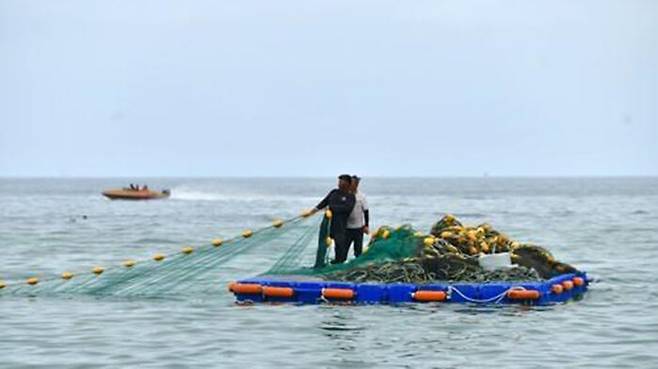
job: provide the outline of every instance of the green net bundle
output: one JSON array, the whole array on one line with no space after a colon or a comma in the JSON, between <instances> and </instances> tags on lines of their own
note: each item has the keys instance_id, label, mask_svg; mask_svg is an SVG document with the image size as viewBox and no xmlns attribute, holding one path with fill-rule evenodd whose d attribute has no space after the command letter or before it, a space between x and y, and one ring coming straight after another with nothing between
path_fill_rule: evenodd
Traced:
<instances>
[{"instance_id":1,"label":"green net bundle","mask_svg":"<svg viewBox=\"0 0 658 369\"><path fill-rule=\"evenodd\" d=\"M465 226L452 215L446 215L433 225L429 234L416 231L410 224L395 228L383 226L372 237L365 253L345 264L325 266L316 262L315 268L294 268L294 265L281 263L265 274L313 275L328 280L363 282L371 281L389 283L393 282L426 283L437 281L459 281L476 282L499 281L525 281L547 279L557 275L577 271L572 266L557 261L547 249L531 244L523 244L512 240L486 223L475 226ZM509 252L513 263L511 267L490 271L483 269L478 260L480 255L500 253ZM325 231L321 228L318 251L323 249ZM326 218L322 227L326 227Z\"/></svg>"}]
</instances>

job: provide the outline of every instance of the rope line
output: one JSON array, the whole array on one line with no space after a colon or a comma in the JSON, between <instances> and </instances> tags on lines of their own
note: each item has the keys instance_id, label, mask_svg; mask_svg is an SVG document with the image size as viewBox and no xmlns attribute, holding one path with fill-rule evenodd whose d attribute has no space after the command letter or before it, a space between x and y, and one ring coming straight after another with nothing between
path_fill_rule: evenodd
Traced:
<instances>
[{"instance_id":1,"label":"rope line","mask_svg":"<svg viewBox=\"0 0 658 369\"><path fill-rule=\"evenodd\" d=\"M455 292L459 295L465 300L469 302L478 303L486 303L493 302L496 304L500 303L505 296L506 296L509 291L516 290L526 290L522 287L512 287L506 290L500 294L491 298L487 299L477 299L471 298L463 294L460 290L453 286L449 286L449 292Z\"/></svg>"}]
</instances>

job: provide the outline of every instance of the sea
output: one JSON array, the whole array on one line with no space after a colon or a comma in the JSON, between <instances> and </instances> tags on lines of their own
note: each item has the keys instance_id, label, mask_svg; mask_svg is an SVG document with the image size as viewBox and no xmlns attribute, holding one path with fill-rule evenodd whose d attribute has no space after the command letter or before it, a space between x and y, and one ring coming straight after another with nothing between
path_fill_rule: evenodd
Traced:
<instances>
[{"instance_id":1,"label":"sea","mask_svg":"<svg viewBox=\"0 0 658 369\"><path fill-rule=\"evenodd\" d=\"M543 245L559 259L587 272L595 280L582 300L542 307L445 304L420 304L389 306L297 305L237 305L229 292L175 298L68 295L24 296L0 292L0 368L513 368L658 368L658 178L365 178L360 187L369 202L372 226L410 224L425 232L444 214L451 213L467 224L489 223L515 240ZM7 283L22 283L30 276L51 276L66 271L118 264L127 258L148 258L156 252L174 252L184 246L205 243L215 237L232 237L245 229L266 226L275 218L289 218L314 205L337 184L335 178L0 178L0 278ZM217 272L217 284L252 276L268 269L280 255L264 245L237 256ZM121 187L136 183L172 190L170 199L151 201L110 201L100 194L106 188Z\"/></svg>"}]
</instances>

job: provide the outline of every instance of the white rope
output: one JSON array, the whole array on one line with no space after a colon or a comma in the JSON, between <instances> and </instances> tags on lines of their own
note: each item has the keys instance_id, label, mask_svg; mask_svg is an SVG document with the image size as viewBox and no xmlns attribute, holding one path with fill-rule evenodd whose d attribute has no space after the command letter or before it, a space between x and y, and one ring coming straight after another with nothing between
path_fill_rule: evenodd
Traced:
<instances>
[{"instance_id":1,"label":"white rope","mask_svg":"<svg viewBox=\"0 0 658 369\"><path fill-rule=\"evenodd\" d=\"M449 285L448 292L455 292L467 301L475 303L486 303L490 302L495 301L496 304L500 303L509 291L516 290L525 290L525 288L520 286L516 287L512 287L506 290L500 294L491 298L487 299L474 299L469 297L465 295L455 287Z\"/></svg>"}]
</instances>

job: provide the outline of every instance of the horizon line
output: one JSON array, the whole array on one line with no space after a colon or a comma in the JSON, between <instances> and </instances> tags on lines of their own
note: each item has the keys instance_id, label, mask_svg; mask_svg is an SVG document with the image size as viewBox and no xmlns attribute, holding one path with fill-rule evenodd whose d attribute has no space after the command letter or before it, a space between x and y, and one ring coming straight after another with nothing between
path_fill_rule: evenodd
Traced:
<instances>
[{"instance_id":1,"label":"horizon line","mask_svg":"<svg viewBox=\"0 0 658 369\"><path fill-rule=\"evenodd\" d=\"M279 176L257 175L253 176L237 175L211 176L202 175L184 176L161 176L153 175L143 176L125 175L103 176L80 176L76 175L68 176L20 175L16 176L12 175L0 175L0 179L112 179L116 178L173 179L188 179L192 178L205 179L320 179L333 178L338 176L319 175L315 176L297 175ZM482 175L478 176L468 175L427 175L423 176L415 175L392 176L384 175L360 175L361 177L368 178L395 179L485 179L489 178L506 179L590 179L617 178L658 179L658 175L590 175Z\"/></svg>"}]
</instances>

